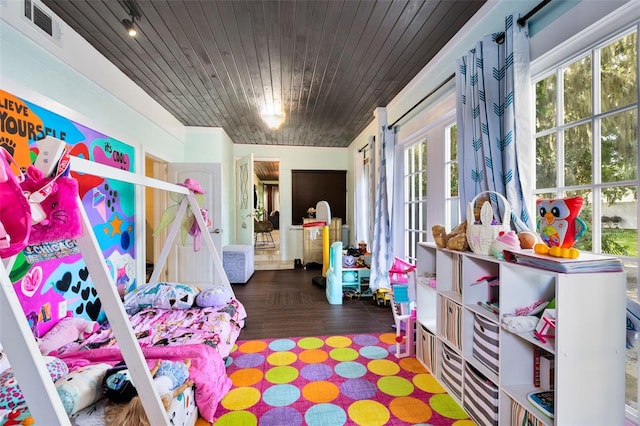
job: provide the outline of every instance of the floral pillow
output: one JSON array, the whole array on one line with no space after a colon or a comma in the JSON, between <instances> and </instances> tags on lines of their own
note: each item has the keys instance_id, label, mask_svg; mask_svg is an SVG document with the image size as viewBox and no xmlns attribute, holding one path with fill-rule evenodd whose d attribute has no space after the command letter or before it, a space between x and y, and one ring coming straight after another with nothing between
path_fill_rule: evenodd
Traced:
<instances>
[{"instance_id":1,"label":"floral pillow","mask_svg":"<svg viewBox=\"0 0 640 426\"><path fill-rule=\"evenodd\" d=\"M14 375L12 368L9 368L0 374L0 409L11 410L25 403L26 401ZM43 357L50 375L54 381L66 376L69 372L67 365L61 360L57 358L49 356Z\"/></svg>"},{"instance_id":2,"label":"floral pillow","mask_svg":"<svg viewBox=\"0 0 640 426\"><path fill-rule=\"evenodd\" d=\"M124 306L127 314L132 315L142 309L149 308L174 309L187 309L194 306L196 296L200 293L200 289L196 287L188 285L176 283L159 282L157 283L143 285L132 292L126 294L124 300Z\"/></svg>"}]
</instances>

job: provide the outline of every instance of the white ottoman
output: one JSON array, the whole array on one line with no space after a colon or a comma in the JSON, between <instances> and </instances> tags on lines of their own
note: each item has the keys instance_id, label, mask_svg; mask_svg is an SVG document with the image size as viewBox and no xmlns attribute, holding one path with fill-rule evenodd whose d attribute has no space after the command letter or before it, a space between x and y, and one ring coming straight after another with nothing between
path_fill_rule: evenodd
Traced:
<instances>
[{"instance_id":1,"label":"white ottoman","mask_svg":"<svg viewBox=\"0 0 640 426\"><path fill-rule=\"evenodd\" d=\"M254 272L254 257L253 246L249 245L228 245L223 248L223 267L230 283L245 283L250 279Z\"/></svg>"}]
</instances>

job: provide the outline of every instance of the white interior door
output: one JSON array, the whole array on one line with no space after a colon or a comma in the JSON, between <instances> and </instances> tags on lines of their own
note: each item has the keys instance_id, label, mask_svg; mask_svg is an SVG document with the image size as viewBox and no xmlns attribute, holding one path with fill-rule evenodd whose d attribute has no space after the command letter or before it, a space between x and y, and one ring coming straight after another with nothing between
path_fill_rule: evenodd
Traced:
<instances>
[{"instance_id":1,"label":"white interior door","mask_svg":"<svg viewBox=\"0 0 640 426\"><path fill-rule=\"evenodd\" d=\"M163 230L154 238L153 232L160 222L162 213L167 208L168 198L160 191L149 187L145 187L146 206L146 221L148 225L146 237L146 259L157 262L158 256L162 251L167 235L167 229ZM145 159L146 163L145 168L146 176L160 180L169 182L167 174L167 163L155 160L147 155ZM158 280L168 281L167 268L163 268Z\"/></svg>"},{"instance_id":2,"label":"white interior door","mask_svg":"<svg viewBox=\"0 0 640 426\"><path fill-rule=\"evenodd\" d=\"M236 220L236 240L237 244L254 245L253 230L254 196L253 169L253 153L236 160L236 171L235 175L236 181L236 217L240 220Z\"/></svg>"},{"instance_id":3,"label":"white interior door","mask_svg":"<svg viewBox=\"0 0 640 426\"><path fill-rule=\"evenodd\" d=\"M222 175L220 163L170 163L168 167L168 178L170 182L181 183L188 178L197 180L205 192L204 201L200 207L208 209L208 215L211 221L211 225L208 230L213 240L218 256L221 262L222 246L221 228L222 224L222 208L221 181ZM175 282L190 284L217 282L219 278L215 272L209 251L204 243L198 252L194 252L194 240L192 236L187 236L186 244L182 246L180 234L178 236L167 261L168 279ZM169 201L169 205L175 202Z\"/></svg>"}]
</instances>

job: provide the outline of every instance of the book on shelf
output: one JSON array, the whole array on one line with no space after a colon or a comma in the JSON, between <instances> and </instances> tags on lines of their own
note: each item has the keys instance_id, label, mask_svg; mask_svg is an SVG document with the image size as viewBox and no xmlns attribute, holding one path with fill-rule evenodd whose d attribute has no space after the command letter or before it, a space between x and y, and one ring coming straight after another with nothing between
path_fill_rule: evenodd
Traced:
<instances>
[{"instance_id":1,"label":"book on shelf","mask_svg":"<svg viewBox=\"0 0 640 426\"><path fill-rule=\"evenodd\" d=\"M535 347L533 351L533 384L536 388L540 386L540 359L543 351L540 347Z\"/></svg>"},{"instance_id":2,"label":"book on shelf","mask_svg":"<svg viewBox=\"0 0 640 426\"><path fill-rule=\"evenodd\" d=\"M544 391L536 391L528 394L527 399L537 408L550 418L554 418L554 391L542 390Z\"/></svg>"},{"instance_id":3,"label":"book on shelf","mask_svg":"<svg viewBox=\"0 0 640 426\"><path fill-rule=\"evenodd\" d=\"M524 249L520 250L505 250L505 259L509 262L538 268L560 273L585 273L608 272L624 272L622 261L615 257L595 254L587 252L581 252L578 258L574 259L559 258L548 255L537 254L531 249Z\"/></svg>"},{"instance_id":4,"label":"book on shelf","mask_svg":"<svg viewBox=\"0 0 640 426\"><path fill-rule=\"evenodd\" d=\"M555 360L553 355L547 352L546 352L541 355L540 360L540 388L547 390L553 390L554 388Z\"/></svg>"},{"instance_id":5,"label":"book on shelf","mask_svg":"<svg viewBox=\"0 0 640 426\"><path fill-rule=\"evenodd\" d=\"M535 347L533 353L533 385L538 388L538 387L544 390L554 390L554 355L539 347Z\"/></svg>"}]
</instances>

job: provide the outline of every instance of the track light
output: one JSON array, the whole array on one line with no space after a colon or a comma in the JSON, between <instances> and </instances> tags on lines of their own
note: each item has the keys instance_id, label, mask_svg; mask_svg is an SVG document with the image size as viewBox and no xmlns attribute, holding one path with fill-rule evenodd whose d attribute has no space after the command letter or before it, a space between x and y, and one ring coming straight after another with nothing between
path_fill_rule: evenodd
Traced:
<instances>
[{"instance_id":1,"label":"track light","mask_svg":"<svg viewBox=\"0 0 640 426\"><path fill-rule=\"evenodd\" d=\"M135 37L137 34L137 28L136 21L140 21L142 17L142 13L140 9L135 0L117 0L122 6L127 14L129 15L129 19L124 18L121 22L130 37Z\"/></svg>"},{"instance_id":2,"label":"track light","mask_svg":"<svg viewBox=\"0 0 640 426\"><path fill-rule=\"evenodd\" d=\"M127 19L122 19L122 23L126 30L129 35L129 36L134 37L137 35L137 31L135 27L135 17L131 15L131 20Z\"/></svg>"}]
</instances>

